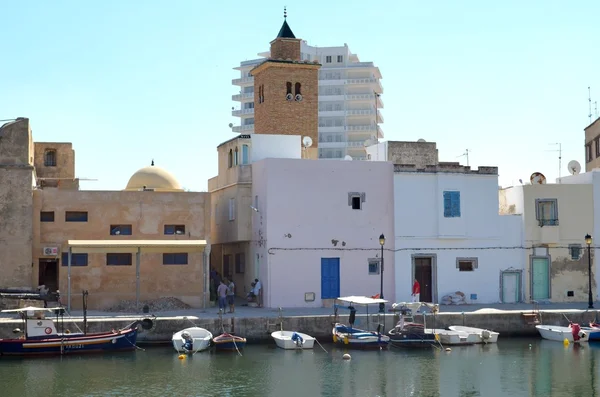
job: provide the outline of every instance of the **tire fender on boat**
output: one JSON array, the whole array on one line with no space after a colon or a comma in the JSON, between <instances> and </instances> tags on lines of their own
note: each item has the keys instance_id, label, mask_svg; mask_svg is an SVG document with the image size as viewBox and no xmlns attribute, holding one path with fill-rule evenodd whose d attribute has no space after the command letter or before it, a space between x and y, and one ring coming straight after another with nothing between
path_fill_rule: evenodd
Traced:
<instances>
[{"instance_id":1,"label":"tire fender on boat","mask_svg":"<svg viewBox=\"0 0 600 397\"><path fill-rule=\"evenodd\" d=\"M46 327L44 331L46 335L47 334L48 335L52 333L52 329L50 327Z\"/></svg>"},{"instance_id":2,"label":"tire fender on boat","mask_svg":"<svg viewBox=\"0 0 600 397\"><path fill-rule=\"evenodd\" d=\"M343 342L346 346L347 345L349 344L349 340L348 336L345 336Z\"/></svg>"},{"instance_id":3,"label":"tire fender on boat","mask_svg":"<svg viewBox=\"0 0 600 397\"><path fill-rule=\"evenodd\" d=\"M336 343L337 343L338 339L336 335L334 333L333 338L333 342Z\"/></svg>"}]
</instances>

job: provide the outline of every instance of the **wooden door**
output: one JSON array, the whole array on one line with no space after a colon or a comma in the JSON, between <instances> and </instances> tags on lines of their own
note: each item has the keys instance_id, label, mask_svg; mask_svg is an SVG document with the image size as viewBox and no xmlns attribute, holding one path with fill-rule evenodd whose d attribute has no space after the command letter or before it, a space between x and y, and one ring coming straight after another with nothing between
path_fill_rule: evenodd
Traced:
<instances>
[{"instance_id":1,"label":"wooden door","mask_svg":"<svg viewBox=\"0 0 600 397\"><path fill-rule=\"evenodd\" d=\"M415 267L414 272L416 280L420 283L420 301L423 302L433 303L433 298L432 257L420 257L414 259L415 263Z\"/></svg>"}]
</instances>

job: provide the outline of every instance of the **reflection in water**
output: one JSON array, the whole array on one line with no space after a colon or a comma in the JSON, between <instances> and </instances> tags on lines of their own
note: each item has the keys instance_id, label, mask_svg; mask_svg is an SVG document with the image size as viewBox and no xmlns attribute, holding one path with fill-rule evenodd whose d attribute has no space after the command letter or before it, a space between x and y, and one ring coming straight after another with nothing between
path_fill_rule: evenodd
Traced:
<instances>
[{"instance_id":1,"label":"reflection in water","mask_svg":"<svg viewBox=\"0 0 600 397\"><path fill-rule=\"evenodd\" d=\"M533 340L501 340L498 345L453 347L451 352L432 350L350 351L353 360L345 361L341 357L346 351L329 345L329 355L319 349L312 351L286 351L268 346L247 346L241 357L236 354L220 354L202 352L181 361L170 347L114 355L33 359L14 359L0 358L0 377L3 381L2 396L120 396L124 395L165 396L303 396L352 397L366 396L423 397L449 396L520 397L533 396L556 397L597 396L597 361L600 354L600 345L564 347L561 343Z\"/></svg>"}]
</instances>

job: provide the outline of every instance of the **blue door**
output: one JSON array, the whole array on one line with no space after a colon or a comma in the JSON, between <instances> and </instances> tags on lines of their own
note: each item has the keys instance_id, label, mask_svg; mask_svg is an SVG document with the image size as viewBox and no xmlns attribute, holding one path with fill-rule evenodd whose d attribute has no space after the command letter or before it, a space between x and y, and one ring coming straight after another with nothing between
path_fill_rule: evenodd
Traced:
<instances>
[{"instance_id":1,"label":"blue door","mask_svg":"<svg viewBox=\"0 0 600 397\"><path fill-rule=\"evenodd\" d=\"M334 299L340 297L340 258L321 258L321 299Z\"/></svg>"},{"instance_id":2,"label":"blue door","mask_svg":"<svg viewBox=\"0 0 600 397\"><path fill-rule=\"evenodd\" d=\"M549 278L549 262L548 258L534 258L532 261L532 298L535 300L542 300L550 298Z\"/></svg>"}]
</instances>

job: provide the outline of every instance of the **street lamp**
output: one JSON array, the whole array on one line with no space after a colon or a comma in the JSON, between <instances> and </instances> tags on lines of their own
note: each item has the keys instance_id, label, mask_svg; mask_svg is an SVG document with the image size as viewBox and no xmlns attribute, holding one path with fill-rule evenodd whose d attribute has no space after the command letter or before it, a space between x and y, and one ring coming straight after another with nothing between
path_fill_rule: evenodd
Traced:
<instances>
[{"instance_id":1,"label":"street lamp","mask_svg":"<svg viewBox=\"0 0 600 397\"><path fill-rule=\"evenodd\" d=\"M379 237L379 241L381 248L381 258L380 279L380 299L384 299L383 290L383 282L384 260L384 251L385 237L383 233ZM385 305L382 301L379 305L379 312L384 314L385 310Z\"/></svg>"},{"instance_id":2,"label":"street lamp","mask_svg":"<svg viewBox=\"0 0 600 397\"><path fill-rule=\"evenodd\" d=\"M588 256L588 309L592 309L594 308L593 304L592 287L592 278L591 273L592 275L591 268L592 270L591 261L591 245L593 241L592 236L588 234L586 234L585 239L585 243L587 244Z\"/></svg>"}]
</instances>

